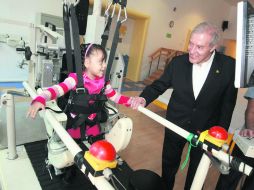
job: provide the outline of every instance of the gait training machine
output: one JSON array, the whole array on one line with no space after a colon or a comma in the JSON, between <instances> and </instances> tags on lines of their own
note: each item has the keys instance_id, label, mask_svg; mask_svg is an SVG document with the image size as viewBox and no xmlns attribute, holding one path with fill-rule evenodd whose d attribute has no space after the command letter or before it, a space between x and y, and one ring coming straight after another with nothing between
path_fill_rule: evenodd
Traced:
<instances>
[{"instance_id":1,"label":"gait training machine","mask_svg":"<svg viewBox=\"0 0 254 190\"><path fill-rule=\"evenodd\" d=\"M61 111L57 105L56 101L49 101L46 106L51 108L39 112L45 123L48 137L47 146L47 157L45 161L49 174L53 179L64 172L64 169L74 165L89 179L94 188L101 190L126 189L132 189L136 187L130 185L130 176L133 172L130 168L123 166L127 164L116 154L127 146L130 140L132 132L132 122L130 118L123 116L113 107L108 104L109 120L102 124L104 132L104 139L91 143L88 141L81 142L86 148L80 147L70 136L65 129L67 117L64 113L55 113ZM189 148L199 148L205 151L195 176L191 189L196 190L202 189L203 184L211 162L212 161L218 165L221 172L227 173L230 168L238 170L246 175L250 175L252 168L228 154L225 144L227 137L227 132L218 126L214 126L210 130L202 132L199 136L188 132L143 107L139 107L138 110L186 139L190 143ZM80 62L80 54L77 21L75 17L75 7L80 1L73 3L64 1L63 12L64 10L65 34L65 42L67 42L65 46L68 70L73 71L72 53L74 52L76 63L75 65L79 78L82 70L77 62ZM116 5L120 5L115 34L110 53L106 75L107 80L111 79L110 75L119 36L118 31L122 23L127 19L126 8L127 1L113 0L106 9L107 16L112 4L114 13ZM16 148L15 139L14 118L10 117L8 137L8 158L14 163L18 155ZM94 19L94 23L104 23L104 31L102 36L102 45L107 45L108 29L112 20L113 12L110 18L109 16L106 23L101 21L103 20L98 13ZM14 116L13 103L13 99L8 94L1 97L1 104L6 107L9 116ZM24 88L33 99L37 94L31 84L24 82ZM148 176L144 176L145 183L141 185L147 190L161 188L159 182L156 187L149 185L150 180ZM94 8L101 7L101 1L94 0ZM14 190L2 185L1 189L6 190ZM120 20L121 11L123 10L124 19ZM34 190L41 188L38 184ZM97 35L94 39L99 40ZM88 42L96 42L92 40ZM80 87L82 89L82 83Z\"/></svg>"}]
</instances>

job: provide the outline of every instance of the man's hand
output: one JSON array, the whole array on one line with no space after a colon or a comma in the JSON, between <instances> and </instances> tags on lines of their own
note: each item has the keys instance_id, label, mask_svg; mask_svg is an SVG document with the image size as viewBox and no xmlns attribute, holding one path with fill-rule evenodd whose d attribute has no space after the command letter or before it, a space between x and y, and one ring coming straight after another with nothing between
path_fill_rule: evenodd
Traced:
<instances>
[{"instance_id":1,"label":"man's hand","mask_svg":"<svg viewBox=\"0 0 254 190\"><path fill-rule=\"evenodd\" d=\"M140 106L144 107L146 104L146 100L142 97L132 97L131 99L131 103L130 107L136 110L139 106Z\"/></svg>"},{"instance_id":2,"label":"man's hand","mask_svg":"<svg viewBox=\"0 0 254 190\"><path fill-rule=\"evenodd\" d=\"M242 137L254 138L254 130L250 129L242 129L239 133L239 135L244 136Z\"/></svg>"}]
</instances>

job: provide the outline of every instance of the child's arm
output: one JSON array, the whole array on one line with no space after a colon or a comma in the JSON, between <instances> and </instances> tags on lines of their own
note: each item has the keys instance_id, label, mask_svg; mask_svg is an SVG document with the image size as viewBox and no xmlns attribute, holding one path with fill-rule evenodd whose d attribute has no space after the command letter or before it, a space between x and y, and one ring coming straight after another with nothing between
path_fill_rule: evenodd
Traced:
<instances>
[{"instance_id":1,"label":"child's arm","mask_svg":"<svg viewBox=\"0 0 254 190\"><path fill-rule=\"evenodd\" d=\"M45 109L46 102L50 100L53 100L65 94L76 86L76 81L73 77L69 77L65 79L64 82L60 83L57 85L55 85L45 90L37 96L33 100L27 114L28 117L35 118L36 115L39 109Z\"/></svg>"},{"instance_id":2,"label":"child's arm","mask_svg":"<svg viewBox=\"0 0 254 190\"><path fill-rule=\"evenodd\" d=\"M122 95L115 91L110 84L107 84L106 86L105 93L108 98L112 101L113 101L118 104L122 104L128 107L130 107L134 109L137 109L138 106L142 106L144 107L146 103L145 99L141 97L130 97Z\"/></svg>"},{"instance_id":3,"label":"child's arm","mask_svg":"<svg viewBox=\"0 0 254 190\"><path fill-rule=\"evenodd\" d=\"M40 103L45 104L47 101L57 99L57 98L62 96L72 89L76 86L76 80L72 77L68 77L62 82L58 84L48 88L41 93L34 99L32 103L36 101L38 102L42 102Z\"/></svg>"}]
</instances>

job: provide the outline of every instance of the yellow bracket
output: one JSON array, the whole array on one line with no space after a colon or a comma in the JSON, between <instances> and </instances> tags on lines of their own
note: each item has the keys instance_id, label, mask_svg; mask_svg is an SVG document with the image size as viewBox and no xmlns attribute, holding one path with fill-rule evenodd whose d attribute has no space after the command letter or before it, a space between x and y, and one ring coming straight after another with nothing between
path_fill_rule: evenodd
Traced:
<instances>
[{"instance_id":1,"label":"yellow bracket","mask_svg":"<svg viewBox=\"0 0 254 190\"><path fill-rule=\"evenodd\" d=\"M203 142L203 144L205 140L206 141L220 148L221 148L223 144L227 143L227 140L222 140L215 138L210 135L209 134L207 129L206 131L202 132L199 137L199 141Z\"/></svg>"},{"instance_id":2,"label":"yellow bracket","mask_svg":"<svg viewBox=\"0 0 254 190\"><path fill-rule=\"evenodd\" d=\"M91 166L95 171L102 171L106 168L116 168L117 164L117 161L116 160L112 161L103 161L96 158L88 151L86 151L84 157Z\"/></svg>"}]
</instances>

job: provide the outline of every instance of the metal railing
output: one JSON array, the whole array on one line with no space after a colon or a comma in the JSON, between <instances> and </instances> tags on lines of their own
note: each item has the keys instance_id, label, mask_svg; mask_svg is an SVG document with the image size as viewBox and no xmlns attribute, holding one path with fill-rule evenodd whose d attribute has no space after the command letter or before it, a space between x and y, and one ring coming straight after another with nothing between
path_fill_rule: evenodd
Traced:
<instances>
[{"instance_id":1,"label":"metal railing","mask_svg":"<svg viewBox=\"0 0 254 190\"><path fill-rule=\"evenodd\" d=\"M149 69L148 76L150 76L152 67L154 60L158 59L157 61L157 65L156 67L158 71L160 63L161 62L161 58L164 57L165 61L165 66L170 62L173 57L180 55L185 53L185 52L177 50L170 49L166 48L160 48L155 51L155 52L150 55L149 54L150 61L150 65Z\"/></svg>"}]
</instances>

